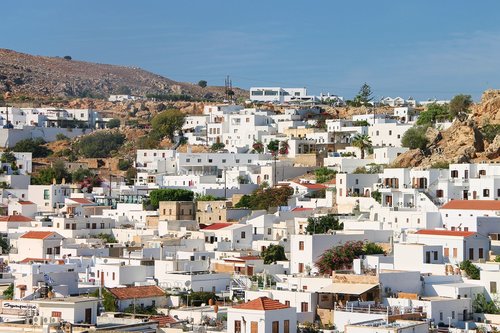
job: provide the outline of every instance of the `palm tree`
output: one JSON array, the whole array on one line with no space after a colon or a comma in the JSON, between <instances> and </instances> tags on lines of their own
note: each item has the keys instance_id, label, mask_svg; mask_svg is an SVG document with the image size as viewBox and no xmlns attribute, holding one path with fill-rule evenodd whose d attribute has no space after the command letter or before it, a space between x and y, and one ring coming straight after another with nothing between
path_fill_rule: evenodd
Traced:
<instances>
[{"instance_id":1,"label":"palm tree","mask_svg":"<svg viewBox=\"0 0 500 333\"><path fill-rule=\"evenodd\" d=\"M358 134L353 138L352 145L355 147L359 148L361 151L361 159L364 159L365 155L365 150L371 148L372 144L371 140L369 136L365 134Z\"/></svg>"}]
</instances>

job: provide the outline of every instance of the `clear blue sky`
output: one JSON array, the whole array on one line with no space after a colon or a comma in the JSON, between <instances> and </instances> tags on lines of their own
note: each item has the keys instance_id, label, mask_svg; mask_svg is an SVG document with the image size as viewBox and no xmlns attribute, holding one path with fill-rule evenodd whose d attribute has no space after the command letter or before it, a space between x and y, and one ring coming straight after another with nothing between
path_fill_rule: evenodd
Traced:
<instances>
[{"instance_id":1,"label":"clear blue sky","mask_svg":"<svg viewBox=\"0 0 500 333\"><path fill-rule=\"evenodd\" d=\"M137 66L179 81L196 82L203 78L213 85L223 85L225 75L231 75L234 85L246 88L253 86L307 86L310 93L329 92L351 98L365 81L371 85L375 96L413 96L417 98L449 98L458 93L470 93L476 100L486 88L500 88L500 1L430 0L398 1L380 0L348 1L250 0L151 1L99 0L72 1L68 0L29 1L18 0L2 2L0 47L38 55L58 56L71 55L74 59L104 63Z\"/></svg>"}]
</instances>

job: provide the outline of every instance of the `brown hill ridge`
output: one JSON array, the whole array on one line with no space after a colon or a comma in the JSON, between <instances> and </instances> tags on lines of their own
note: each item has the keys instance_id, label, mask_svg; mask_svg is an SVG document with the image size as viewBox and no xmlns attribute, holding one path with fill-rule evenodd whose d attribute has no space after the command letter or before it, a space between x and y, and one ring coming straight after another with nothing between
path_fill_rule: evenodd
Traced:
<instances>
[{"instance_id":1,"label":"brown hill ridge","mask_svg":"<svg viewBox=\"0 0 500 333\"><path fill-rule=\"evenodd\" d=\"M68 98L94 96L101 96L106 97L110 94L114 93L121 87L128 87L134 95L143 96L147 94L186 94L198 98L203 98L210 94L215 99L222 99L224 95L224 87L211 87L202 88L195 84L178 82L139 68L87 62L72 60L56 57L36 56L5 49L0 49L0 93L7 93L14 96L24 95L31 97L53 97ZM246 91L235 88L234 91L237 97L247 95Z\"/></svg>"},{"instance_id":2,"label":"brown hill ridge","mask_svg":"<svg viewBox=\"0 0 500 333\"><path fill-rule=\"evenodd\" d=\"M426 168L441 163L462 163L488 161L489 162L500 162L500 134L497 134L495 138L489 143L482 134L482 130L487 124L500 125L500 90L488 90L483 95L480 103L474 106L468 120L462 122L455 120L451 127L445 130L440 131L433 128L428 129L426 135L429 141L429 145L425 151L419 149L411 150L399 156L393 163L393 167L422 167Z\"/></svg>"}]
</instances>

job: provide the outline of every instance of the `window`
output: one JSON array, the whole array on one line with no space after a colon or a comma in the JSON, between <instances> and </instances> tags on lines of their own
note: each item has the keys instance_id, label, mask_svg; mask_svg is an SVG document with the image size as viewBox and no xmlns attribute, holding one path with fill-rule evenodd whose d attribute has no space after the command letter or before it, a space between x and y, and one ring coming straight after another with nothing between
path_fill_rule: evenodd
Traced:
<instances>
[{"instance_id":1,"label":"window","mask_svg":"<svg viewBox=\"0 0 500 333\"><path fill-rule=\"evenodd\" d=\"M490 193L489 189L483 189L483 197L489 197Z\"/></svg>"},{"instance_id":2,"label":"window","mask_svg":"<svg viewBox=\"0 0 500 333\"><path fill-rule=\"evenodd\" d=\"M47 248L46 253L48 255L52 255L52 248Z\"/></svg>"},{"instance_id":3,"label":"window","mask_svg":"<svg viewBox=\"0 0 500 333\"><path fill-rule=\"evenodd\" d=\"M222 159L222 163L226 163L226 159Z\"/></svg>"},{"instance_id":4,"label":"window","mask_svg":"<svg viewBox=\"0 0 500 333\"><path fill-rule=\"evenodd\" d=\"M241 233L241 237L243 240L246 236L245 232L243 230Z\"/></svg>"},{"instance_id":5,"label":"window","mask_svg":"<svg viewBox=\"0 0 500 333\"><path fill-rule=\"evenodd\" d=\"M115 272L112 272L112 280L115 280Z\"/></svg>"},{"instance_id":6,"label":"window","mask_svg":"<svg viewBox=\"0 0 500 333\"><path fill-rule=\"evenodd\" d=\"M449 248L444 248L444 257L449 257Z\"/></svg>"},{"instance_id":7,"label":"window","mask_svg":"<svg viewBox=\"0 0 500 333\"><path fill-rule=\"evenodd\" d=\"M483 248L479 248L479 253L478 257L479 259L483 259L484 258L484 254L483 250L484 252Z\"/></svg>"},{"instance_id":8,"label":"window","mask_svg":"<svg viewBox=\"0 0 500 333\"><path fill-rule=\"evenodd\" d=\"M289 307L290 307L290 301L286 300L288 301L285 301L285 305Z\"/></svg>"},{"instance_id":9,"label":"window","mask_svg":"<svg viewBox=\"0 0 500 333\"><path fill-rule=\"evenodd\" d=\"M495 281L490 281L490 293L497 293L497 282Z\"/></svg>"},{"instance_id":10,"label":"window","mask_svg":"<svg viewBox=\"0 0 500 333\"><path fill-rule=\"evenodd\" d=\"M304 241L299 241L299 250L302 250L300 251L304 250Z\"/></svg>"},{"instance_id":11,"label":"window","mask_svg":"<svg viewBox=\"0 0 500 333\"><path fill-rule=\"evenodd\" d=\"M284 320L284 333L290 333L289 322L289 320Z\"/></svg>"},{"instance_id":12,"label":"window","mask_svg":"<svg viewBox=\"0 0 500 333\"><path fill-rule=\"evenodd\" d=\"M452 317L451 315L452 319L455 319L455 311L452 311Z\"/></svg>"},{"instance_id":13,"label":"window","mask_svg":"<svg viewBox=\"0 0 500 333\"><path fill-rule=\"evenodd\" d=\"M50 191L47 189L45 189L44 192L44 200L49 200L50 198Z\"/></svg>"},{"instance_id":14,"label":"window","mask_svg":"<svg viewBox=\"0 0 500 333\"><path fill-rule=\"evenodd\" d=\"M51 316L52 317L54 317L61 318L62 314L61 312L57 311L52 311Z\"/></svg>"},{"instance_id":15,"label":"window","mask_svg":"<svg viewBox=\"0 0 500 333\"><path fill-rule=\"evenodd\" d=\"M268 230L267 234L270 235L272 234L272 229L270 228L268 228Z\"/></svg>"},{"instance_id":16,"label":"window","mask_svg":"<svg viewBox=\"0 0 500 333\"><path fill-rule=\"evenodd\" d=\"M469 248L469 260L474 260L474 250L473 248Z\"/></svg>"},{"instance_id":17,"label":"window","mask_svg":"<svg viewBox=\"0 0 500 333\"><path fill-rule=\"evenodd\" d=\"M197 162L200 163L201 163L201 159L198 159Z\"/></svg>"},{"instance_id":18,"label":"window","mask_svg":"<svg viewBox=\"0 0 500 333\"><path fill-rule=\"evenodd\" d=\"M439 320L441 320L442 322L443 318L443 312L440 312L439 315Z\"/></svg>"},{"instance_id":19,"label":"window","mask_svg":"<svg viewBox=\"0 0 500 333\"><path fill-rule=\"evenodd\" d=\"M241 333L241 321L239 320L235 320L234 325L234 333Z\"/></svg>"},{"instance_id":20,"label":"window","mask_svg":"<svg viewBox=\"0 0 500 333\"><path fill-rule=\"evenodd\" d=\"M299 273L303 273L304 269L304 265L303 263L299 263L298 265L298 269Z\"/></svg>"},{"instance_id":21,"label":"window","mask_svg":"<svg viewBox=\"0 0 500 333\"><path fill-rule=\"evenodd\" d=\"M308 312L308 303L306 302L301 302L301 312Z\"/></svg>"},{"instance_id":22,"label":"window","mask_svg":"<svg viewBox=\"0 0 500 333\"><path fill-rule=\"evenodd\" d=\"M452 170L451 173L451 178L458 178L458 170Z\"/></svg>"},{"instance_id":23,"label":"window","mask_svg":"<svg viewBox=\"0 0 500 333\"><path fill-rule=\"evenodd\" d=\"M437 261L438 259L438 253L439 252L435 251L433 253L434 260Z\"/></svg>"},{"instance_id":24,"label":"window","mask_svg":"<svg viewBox=\"0 0 500 333\"><path fill-rule=\"evenodd\" d=\"M272 326L272 333L279 333L279 321L273 321Z\"/></svg>"},{"instance_id":25,"label":"window","mask_svg":"<svg viewBox=\"0 0 500 333\"><path fill-rule=\"evenodd\" d=\"M453 257L456 258L457 258L457 248L453 248Z\"/></svg>"},{"instance_id":26,"label":"window","mask_svg":"<svg viewBox=\"0 0 500 333\"><path fill-rule=\"evenodd\" d=\"M436 197L441 198L443 197L443 190L439 189L436 191Z\"/></svg>"}]
</instances>

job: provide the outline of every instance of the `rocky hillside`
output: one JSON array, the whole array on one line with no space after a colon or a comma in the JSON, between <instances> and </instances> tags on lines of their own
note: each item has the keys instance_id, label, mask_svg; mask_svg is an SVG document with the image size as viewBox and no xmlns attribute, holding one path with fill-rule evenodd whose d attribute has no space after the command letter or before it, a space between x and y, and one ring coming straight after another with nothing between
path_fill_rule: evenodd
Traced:
<instances>
[{"instance_id":1,"label":"rocky hillside","mask_svg":"<svg viewBox=\"0 0 500 333\"><path fill-rule=\"evenodd\" d=\"M500 124L500 90L489 90L484 93L480 103L474 106L468 120L461 122L456 120L450 128L441 131L433 128L428 128L426 134L429 143L426 150L417 149L409 151L401 155L394 161L393 166L398 167L429 167L441 164L452 163L461 163L487 161L495 161L500 162L500 136L499 132ZM495 135L490 134L490 138L487 137L486 130L496 126Z\"/></svg>"},{"instance_id":2,"label":"rocky hillside","mask_svg":"<svg viewBox=\"0 0 500 333\"><path fill-rule=\"evenodd\" d=\"M224 95L224 87L210 87L202 88L195 84L177 82L138 68L86 62L66 59L57 57L34 56L0 48L0 92L9 96L22 96L42 98L46 97L73 98L78 97L101 96L106 97L110 94L118 92L123 87L128 87L134 95L143 96L147 94L185 94L197 98L213 97L215 99L222 99ZM236 97L249 96L246 91L239 89L234 89Z\"/></svg>"}]
</instances>

